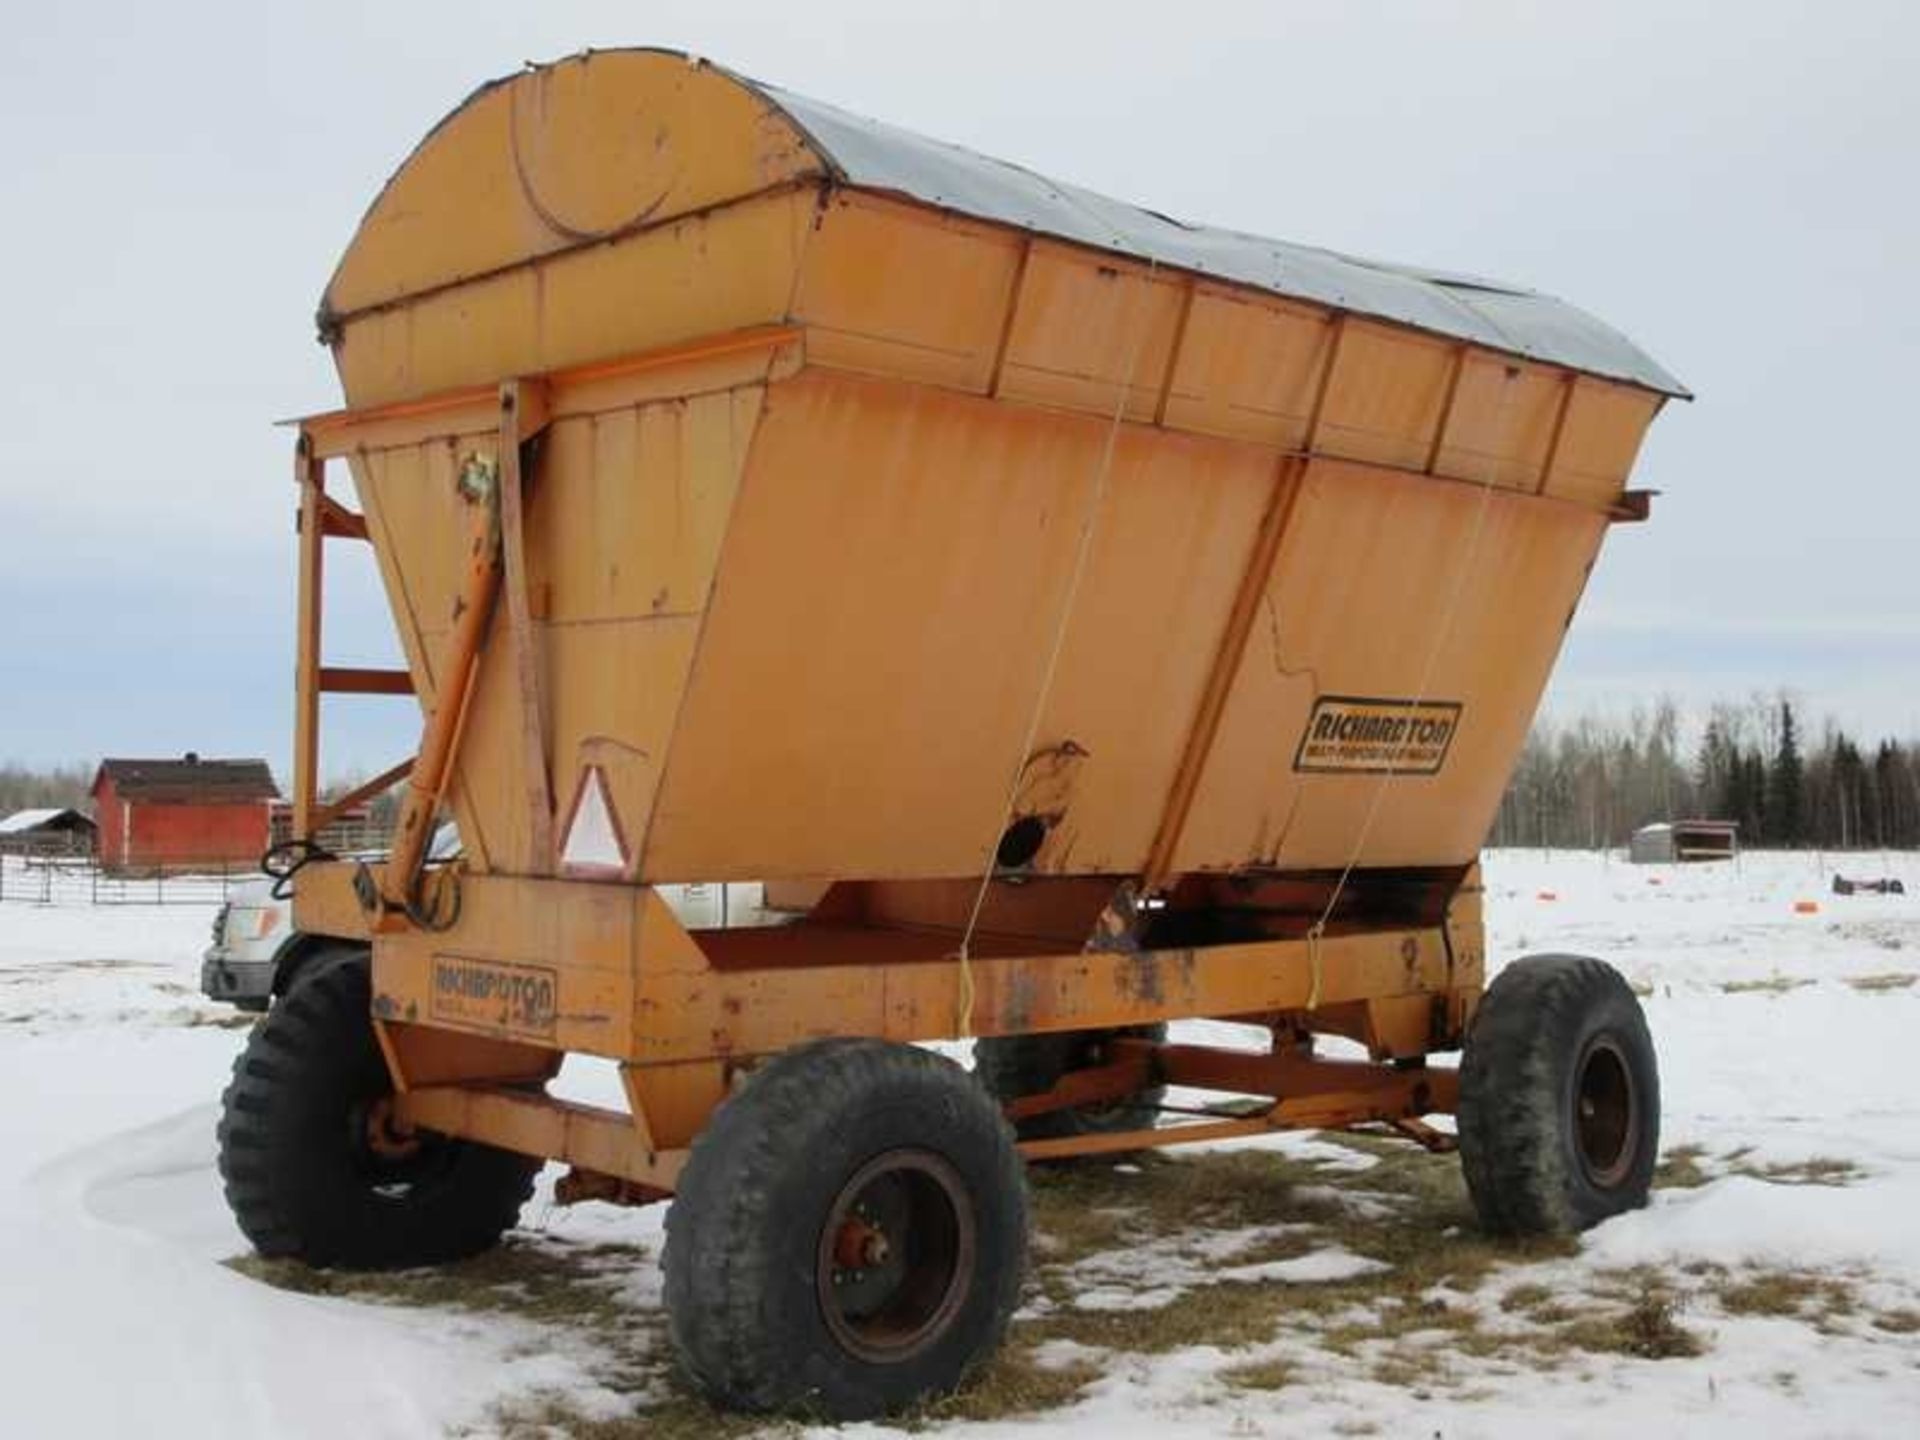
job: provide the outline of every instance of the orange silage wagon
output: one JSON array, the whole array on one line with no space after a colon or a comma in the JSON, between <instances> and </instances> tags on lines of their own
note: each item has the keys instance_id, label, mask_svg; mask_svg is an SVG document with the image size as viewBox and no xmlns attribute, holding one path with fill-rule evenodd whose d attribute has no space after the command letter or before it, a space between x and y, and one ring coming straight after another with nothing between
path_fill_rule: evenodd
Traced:
<instances>
[{"instance_id":1,"label":"orange silage wagon","mask_svg":"<svg viewBox=\"0 0 1920 1440\"><path fill-rule=\"evenodd\" d=\"M366 213L319 312L349 407L299 423L300 619L294 804L301 838L329 818L315 791L323 692L413 692L424 722L392 857L361 865L295 846L296 920L314 943L239 1061L222 1125L222 1168L239 1223L261 1251L336 1265L414 1264L476 1252L510 1227L542 1163L561 1161L560 1199L672 1200L665 1260L670 1328L691 1375L726 1404L857 1417L954 1385L1005 1330L1026 1255L1022 1162L1304 1127L1386 1126L1437 1149L1458 1143L1480 1213L1499 1230L1572 1229L1643 1200L1656 1148L1658 1079L1640 1010L1612 970L1563 956L1517 962L1487 991L1476 856L1604 534L1648 509L1626 482L1645 428L1678 384L1625 339L1570 306L1521 289L1184 224L666 52L628 51L541 65L478 90L419 145ZM331 542L371 542L407 661L404 672L331 668L321 661L322 555ZM791 925L685 928L656 886L737 880L812 886L819 899ZM618 1061L627 1106L587 1107L545 1093L568 1052ZM1253 1053L1168 1041L1166 1024L1195 1016L1255 1022L1271 1042ZM1155 1102L1168 1084L1262 1098L1260 1107L1164 1124ZM422 863L429 828L450 809L465 843L457 863ZM975 1075L913 1042L974 1038ZM1327 1059L1316 1035L1357 1040L1370 1059Z\"/></svg>"}]
</instances>

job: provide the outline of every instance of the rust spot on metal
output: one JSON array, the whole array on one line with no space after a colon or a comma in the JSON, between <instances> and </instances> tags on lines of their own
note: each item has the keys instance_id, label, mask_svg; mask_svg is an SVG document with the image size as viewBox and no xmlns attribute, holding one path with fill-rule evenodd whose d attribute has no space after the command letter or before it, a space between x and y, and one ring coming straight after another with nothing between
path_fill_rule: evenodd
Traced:
<instances>
[{"instance_id":1,"label":"rust spot on metal","mask_svg":"<svg viewBox=\"0 0 1920 1440\"><path fill-rule=\"evenodd\" d=\"M1158 1005L1164 1003L1165 997L1160 965L1160 953L1152 951L1136 951L1128 955L1118 973L1123 993L1146 1004Z\"/></svg>"},{"instance_id":2,"label":"rust spot on metal","mask_svg":"<svg viewBox=\"0 0 1920 1440\"><path fill-rule=\"evenodd\" d=\"M554 1188L554 1203L564 1206L590 1200L614 1204L636 1206L651 1204L671 1198L672 1191L596 1171L574 1167L559 1179Z\"/></svg>"},{"instance_id":3,"label":"rust spot on metal","mask_svg":"<svg viewBox=\"0 0 1920 1440\"><path fill-rule=\"evenodd\" d=\"M1005 1029L1012 1032L1026 1031L1031 1023L1036 993L1035 978L1030 972L1023 969L1012 974L1001 1010Z\"/></svg>"},{"instance_id":4,"label":"rust spot on metal","mask_svg":"<svg viewBox=\"0 0 1920 1440\"><path fill-rule=\"evenodd\" d=\"M1140 912L1132 883L1127 881L1118 887L1096 921L1094 931L1084 948L1098 952L1129 953L1139 949Z\"/></svg>"}]
</instances>

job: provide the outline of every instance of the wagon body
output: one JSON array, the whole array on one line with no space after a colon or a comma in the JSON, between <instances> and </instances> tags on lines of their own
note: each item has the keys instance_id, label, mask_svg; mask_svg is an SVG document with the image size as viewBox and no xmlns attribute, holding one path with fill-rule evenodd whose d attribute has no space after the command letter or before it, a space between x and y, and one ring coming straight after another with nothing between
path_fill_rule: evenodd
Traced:
<instances>
[{"instance_id":1,"label":"wagon body","mask_svg":"<svg viewBox=\"0 0 1920 1440\"><path fill-rule=\"evenodd\" d=\"M480 91L427 138L370 210L327 292L322 317L353 410L397 410L480 386L469 407L421 411L352 438L353 469L415 685L427 709L462 584L460 461L496 443L495 384L544 376L551 418L525 502L524 581L541 650L539 711L529 717L515 666L482 666L450 792L478 872L552 873L525 796L549 777L563 834L568 801L599 777L627 881L971 876L983 872L1008 825L1010 776L1034 761L1013 810L1047 818L1033 872L1056 876L1465 864L1477 851L1647 424L1674 383L1624 341L1557 301L1176 225L663 53L609 53L544 68Z\"/></svg>"}]
</instances>

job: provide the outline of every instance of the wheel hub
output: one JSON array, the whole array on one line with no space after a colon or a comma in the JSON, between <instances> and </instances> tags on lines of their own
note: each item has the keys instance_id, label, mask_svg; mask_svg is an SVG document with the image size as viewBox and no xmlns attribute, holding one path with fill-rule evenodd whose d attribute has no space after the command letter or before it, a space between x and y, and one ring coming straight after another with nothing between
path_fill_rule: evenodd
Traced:
<instances>
[{"instance_id":1,"label":"wheel hub","mask_svg":"<svg viewBox=\"0 0 1920 1440\"><path fill-rule=\"evenodd\" d=\"M1601 1188L1615 1187L1625 1179L1634 1162L1639 1124L1639 1109L1631 1069L1621 1048L1611 1037L1602 1035L1588 1043L1576 1071L1574 1125L1579 1155L1592 1183Z\"/></svg>"},{"instance_id":2,"label":"wheel hub","mask_svg":"<svg viewBox=\"0 0 1920 1440\"><path fill-rule=\"evenodd\" d=\"M835 1239L834 1251L836 1263L845 1271L856 1271L886 1263L891 1253L891 1246L884 1231L866 1222L864 1218L856 1214L843 1222Z\"/></svg>"},{"instance_id":3,"label":"wheel hub","mask_svg":"<svg viewBox=\"0 0 1920 1440\"><path fill-rule=\"evenodd\" d=\"M436 1134L415 1129L398 1115L392 1094L384 1094L355 1103L346 1120L347 1138L353 1169L369 1192L385 1200L399 1202L408 1200L422 1187L440 1183L451 1170L457 1155L457 1145Z\"/></svg>"},{"instance_id":4,"label":"wheel hub","mask_svg":"<svg viewBox=\"0 0 1920 1440\"><path fill-rule=\"evenodd\" d=\"M392 1096L381 1096L367 1107L364 1125L366 1146L373 1154L385 1160L406 1160L418 1155L422 1142L417 1133L396 1115Z\"/></svg>"},{"instance_id":5,"label":"wheel hub","mask_svg":"<svg viewBox=\"0 0 1920 1440\"><path fill-rule=\"evenodd\" d=\"M947 1160L927 1150L905 1149L883 1153L859 1168L840 1190L823 1225L817 1250L816 1287L822 1315L833 1338L848 1352L871 1363L898 1363L921 1353L943 1335L970 1293L976 1238L973 1210L959 1174Z\"/></svg>"}]
</instances>

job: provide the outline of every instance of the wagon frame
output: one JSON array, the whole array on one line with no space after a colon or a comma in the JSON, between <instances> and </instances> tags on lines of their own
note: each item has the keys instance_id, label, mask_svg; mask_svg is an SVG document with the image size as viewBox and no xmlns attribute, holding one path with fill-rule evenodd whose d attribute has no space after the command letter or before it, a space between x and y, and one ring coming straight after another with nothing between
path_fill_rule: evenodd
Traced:
<instances>
[{"instance_id":1,"label":"wagon frame","mask_svg":"<svg viewBox=\"0 0 1920 1440\"><path fill-rule=\"evenodd\" d=\"M375 1027L399 1089L396 1114L407 1122L572 1164L564 1194L655 1197L670 1193L688 1145L741 1069L804 1040L840 1033L913 1041L1131 1027L1201 1017L1258 1023L1274 1034L1272 1053L1119 1040L1110 1064L1073 1072L1051 1090L1009 1103L1009 1119L1111 1100L1158 1083L1270 1097L1265 1113L1024 1142L1022 1152L1036 1158L1117 1152L1293 1128L1388 1124L1437 1149L1450 1142L1418 1120L1454 1109L1455 1074L1422 1064L1427 1053L1457 1049L1484 983L1484 941L1476 866L1413 872L1228 877L1139 903L1140 878L997 876L968 944L968 911L979 887L969 880L836 881L802 924L691 933L650 889L569 879L433 874L432 885L458 887L463 921L486 927L491 949L553 968L559 991L616 977L591 1015L556 1014L547 1044L527 1044L522 1025L436 1011L421 976L448 951L444 938L389 897L369 908L365 865L323 860L301 866L295 903L302 932L380 944L383 967L413 975L376 1004ZM413 758L329 803L318 798L319 703L322 694L412 693L407 672L328 668L320 658L325 539L366 539L366 519L326 493L326 461L351 454L367 434L430 433L448 410L496 403L505 445L526 445L577 386L665 373L726 351L795 341L790 331L503 386L495 396L464 392L359 415L342 411L300 423L296 452L301 534L294 833L307 840L337 811L404 780L438 796L458 758L458 711L444 736L430 724L420 751L439 754L439 775L421 776ZM1224 884L1238 913L1263 915L1275 939L1152 948L1137 943L1141 920L1206 909ZM628 1114L526 1093L523 1082L549 1079L570 1050L620 1060ZM475 613L487 613L510 572L511 520L476 564ZM1312 1033L1343 1034L1369 1049L1371 1062L1315 1059ZM1249 597L1262 585L1273 554L1260 546L1241 583ZM608 1043L608 1018L625 1009L637 1015L624 1042ZM1248 626L1222 643L1222 674L1238 661ZM592 947L541 939L557 931L594 936ZM565 817L535 813L551 832ZM1380 912L1422 922L1384 924ZM400 854L390 872L419 862Z\"/></svg>"}]
</instances>

